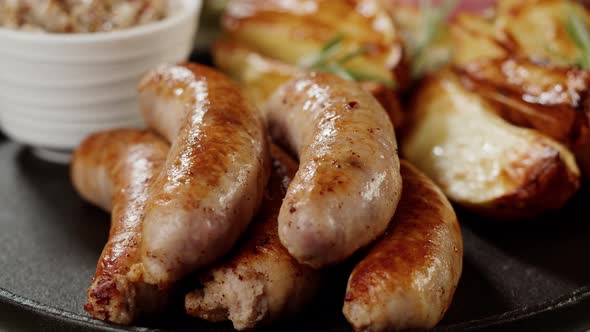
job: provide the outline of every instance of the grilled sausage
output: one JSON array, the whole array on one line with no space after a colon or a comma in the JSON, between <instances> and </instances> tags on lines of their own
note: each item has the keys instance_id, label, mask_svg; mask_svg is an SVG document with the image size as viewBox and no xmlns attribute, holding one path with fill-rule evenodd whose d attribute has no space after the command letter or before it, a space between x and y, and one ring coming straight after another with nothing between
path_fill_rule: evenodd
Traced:
<instances>
[{"instance_id":1,"label":"grilled sausage","mask_svg":"<svg viewBox=\"0 0 590 332\"><path fill-rule=\"evenodd\" d=\"M401 182L396 140L393 127L386 113L374 97L354 83L329 74L311 73L299 77L283 85L271 98L265 110L269 128L274 139L282 143L300 157L300 167L288 190L279 215L279 235L282 243L298 261L316 268L342 261L358 249L367 245L383 233L393 215L401 193Z\"/></svg>"},{"instance_id":2,"label":"grilled sausage","mask_svg":"<svg viewBox=\"0 0 590 332\"><path fill-rule=\"evenodd\" d=\"M437 186L430 180L407 162L402 161L401 170L403 181L403 193L394 218L383 237L374 245L366 256L354 269L349 279L343 310L345 316L357 331L393 331L412 328L432 328L440 321L450 304L462 270L462 261L463 247L460 229L453 208Z\"/></svg>"},{"instance_id":3,"label":"grilled sausage","mask_svg":"<svg viewBox=\"0 0 590 332\"><path fill-rule=\"evenodd\" d=\"M245 236L242 243L223 261L199 276L200 287L186 296L185 307L189 314L210 321L231 320L235 329L240 330L252 328L273 321L302 309L318 287L320 272L300 264L290 256L279 240L277 219L280 207L287 188L297 169L297 164L278 147L272 145L273 170L261 209Z\"/></svg>"},{"instance_id":4,"label":"grilled sausage","mask_svg":"<svg viewBox=\"0 0 590 332\"><path fill-rule=\"evenodd\" d=\"M134 264L140 262L140 246L143 215L147 196L148 187L153 178L162 168L168 152L168 146L164 140L150 132L139 130L114 130L93 135L84 141L74 154L71 171L72 181L76 189L84 198L108 211L112 210L112 215L109 239L100 257L92 284L88 291L88 302L84 308L95 318L128 325L140 315L158 311L166 300L166 294L149 285L132 281L127 276Z\"/></svg>"},{"instance_id":5,"label":"grilled sausage","mask_svg":"<svg viewBox=\"0 0 590 332\"><path fill-rule=\"evenodd\" d=\"M148 283L166 287L186 274L217 259L228 251L251 220L262 198L270 171L270 160L265 130L257 110L245 99L237 85L222 74L206 67L193 64L175 66L162 66L147 74L140 85L140 101L146 122L171 142L171 147L165 166L155 181L148 200L144 224L142 245L143 279Z\"/></svg>"}]
</instances>

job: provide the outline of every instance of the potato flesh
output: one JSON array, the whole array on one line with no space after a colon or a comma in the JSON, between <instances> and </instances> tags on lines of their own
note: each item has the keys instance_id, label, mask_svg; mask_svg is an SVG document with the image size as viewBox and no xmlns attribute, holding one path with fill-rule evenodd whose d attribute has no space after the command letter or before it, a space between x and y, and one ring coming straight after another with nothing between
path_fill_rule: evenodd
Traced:
<instances>
[{"instance_id":1,"label":"potato flesh","mask_svg":"<svg viewBox=\"0 0 590 332\"><path fill-rule=\"evenodd\" d=\"M403 41L406 53L411 60L415 78L424 74L433 72L448 63L451 54L450 39L446 29L439 29L436 36L424 49L419 49L424 46L425 30L424 14L416 6L401 3L387 2L387 8L393 17Z\"/></svg>"},{"instance_id":2,"label":"potato flesh","mask_svg":"<svg viewBox=\"0 0 590 332\"><path fill-rule=\"evenodd\" d=\"M590 26L590 15L583 6L572 1L556 0L500 0L497 4L496 16L488 19L474 14L465 13L458 16L450 27L453 44L453 64L464 64L473 61L511 56L523 56L546 61L559 66L570 66L576 62L582 54L570 37L566 29L568 16L571 10L579 14Z\"/></svg>"},{"instance_id":3,"label":"potato flesh","mask_svg":"<svg viewBox=\"0 0 590 332\"><path fill-rule=\"evenodd\" d=\"M456 65L461 65L470 63L474 61L481 61L487 59L492 59L505 57L507 53L505 49L494 40L496 34L494 24L479 16L473 14L465 13L459 15L450 27L451 44L453 49L451 62Z\"/></svg>"},{"instance_id":4,"label":"potato flesh","mask_svg":"<svg viewBox=\"0 0 590 332\"><path fill-rule=\"evenodd\" d=\"M566 29L568 16L571 10L582 16L588 26L590 22L590 16L583 6L575 1L553 0L500 0L498 4L498 19L496 24L510 34L516 41L519 47L519 52L535 58L542 58L550 60L554 64L567 66L577 61L581 55L579 48L573 43Z\"/></svg>"},{"instance_id":5,"label":"potato flesh","mask_svg":"<svg viewBox=\"0 0 590 332\"><path fill-rule=\"evenodd\" d=\"M220 41L214 46L213 51L216 65L232 78L241 83L244 87L246 92L258 106L264 105L266 101L275 91L278 87L301 72L297 67L287 65L278 61L274 61L235 43L230 41Z\"/></svg>"},{"instance_id":6,"label":"potato flesh","mask_svg":"<svg viewBox=\"0 0 590 332\"><path fill-rule=\"evenodd\" d=\"M447 79L433 80L418 96L415 112L415 123L408 136L403 140L402 151L405 157L416 165L437 182L450 199L461 204L483 206L515 191L525 183L527 169L535 168L535 162L544 158L544 154L558 151L562 161L574 176L579 173L572 154L562 145L545 136L534 131L513 126L496 116L485 101L476 95L467 91L455 79Z\"/></svg>"}]
</instances>

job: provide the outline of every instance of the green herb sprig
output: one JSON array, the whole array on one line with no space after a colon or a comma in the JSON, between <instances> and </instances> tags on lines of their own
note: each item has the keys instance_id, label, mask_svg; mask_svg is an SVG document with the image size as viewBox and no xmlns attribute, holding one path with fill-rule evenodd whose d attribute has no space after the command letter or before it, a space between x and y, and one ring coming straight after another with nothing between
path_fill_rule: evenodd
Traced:
<instances>
[{"instance_id":1,"label":"green herb sprig","mask_svg":"<svg viewBox=\"0 0 590 332\"><path fill-rule=\"evenodd\" d=\"M569 36L579 49L582 54L580 58L577 62L579 66L585 69L590 70L590 32L588 27L585 22L583 17L578 13L576 11L573 4L570 4L567 17L566 28Z\"/></svg>"},{"instance_id":2,"label":"green herb sprig","mask_svg":"<svg viewBox=\"0 0 590 332\"><path fill-rule=\"evenodd\" d=\"M425 59L427 55L426 51L436 40L444 30L443 26L445 21L448 19L456 7L458 2L457 0L444 0L443 3L438 6L434 6L431 0L421 0L422 22L421 34L414 51L412 55L413 61L412 75L415 79L420 77L426 69L426 64L429 63Z\"/></svg>"},{"instance_id":3,"label":"green herb sprig","mask_svg":"<svg viewBox=\"0 0 590 332\"><path fill-rule=\"evenodd\" d=\"M345 67L347 63L361 56L365 55L368 51L367 47L362 46L337 58L334 57L342 47L342 43L345 39L344 35L339 34L326 42L321 49L319 53L304 60L302 66L307 69L315 71L331 73L348 80L359 81L370 81L379 83L384 85L391 89L395 89L395 82L378 76L363 72L352 70Z\"/></svg>"}]
</instances>

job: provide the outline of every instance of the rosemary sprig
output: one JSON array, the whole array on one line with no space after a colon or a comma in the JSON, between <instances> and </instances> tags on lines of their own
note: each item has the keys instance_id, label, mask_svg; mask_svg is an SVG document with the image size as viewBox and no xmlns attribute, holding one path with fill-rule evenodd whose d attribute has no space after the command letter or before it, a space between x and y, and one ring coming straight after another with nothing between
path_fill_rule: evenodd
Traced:
<instances>
[{"instance_id":1,"label":"rosemary sprig","mask_svg":"<svg viewBox=\"0 0 590 332\"><path fill-rule=\"evenodd\" d=\"M582 16L576 12L574 6L570 4L567 20L566 29L569 36L576 45L580 50L582 54L580 59L578 59L578 65L585 69L590 70L590 32Z\"/></svg>"},{"instance_id":2,"label":"rosemary sprig","mask_svg":"<svg viewBox=\"0 0 590 332\"><path fill-rule=\"evenodd\" d=\"M346 64L354 59L364 55L368 52L368 48L364 46L360 47L337 58L333 57L341 49L342 43L345 38L344 35L337 35L326 42L318 54L312 56L303 61L302 66L310 70L331 73L348 80L359 81L370 81L382 84L392 89L395 89L395 82L372 74L355 71L345 67Z\"/></svg>"},{"instance_id":3,"label":"rosemary sprig","mask_svg":"<svg viewBox=\"0 0 590 332\"><path fill-rule=\"evenodd\" d=\"M442 4L438 6L434 6L431 0L422 0L421 5L423 26L421 30L422 35L418 42L412 55L414 61L412 71L412 76L415 78L419 78L426 69L427 60L425 62L426 51L436 40L444 29L441 27L457 6L457 0L444 0Z\"/></svg>"},{"instance_id":4,"label":"rosemary sprig","mask_svg":"<svg viewBox=\"0 0 590 332\"><path fill-rule=\"evenodd\" d=\"M347 71L346 69L347 74L351 76L353 80L358 81L370 81L374 82L379 83L391 89L395 89L396 87L396 83L391 80L373 75L369 74L365 72L361 72L348 69Z\"/></svg>"},{"instance_id":5,"label":"rosemary sprig","mask_svg":"<svg viewBox=\"0 0 590 332\"><path fill-rule=\"evenodd\" d=\"M339 34L328 40L324 46L322 48L321 53L325 53L338 48L343 40L344 40L344 36L343 34Z\"/></svg>"},{"instance_id":6,"label":"rosemary sprig","mask_svg":"<svg viewBox=\"0 0 590 332\"><path fill-rule=\"evenodd\" d=\"M338 63L343 64L345 64L350 61L357 57L361 56L367 53L368 52L368 48L364 46L361 46L356 50L349 53L345 55L338 60Z\"/></svg>"},{"instance_id":7,"label":"rosemary sprig","mask_svg":"<svg viewBox=\"0 0 590 332\"><path fill-rule=\"evenodd\" d=\"M331 57L336 53L337 53L341 46L341 44L344 39L344 35L336 35L336 36L327 41L318 54L312 57L312 61L308 66L312 67L321 64L326 63L329 59Z\"/></svg>"}]
</instances>

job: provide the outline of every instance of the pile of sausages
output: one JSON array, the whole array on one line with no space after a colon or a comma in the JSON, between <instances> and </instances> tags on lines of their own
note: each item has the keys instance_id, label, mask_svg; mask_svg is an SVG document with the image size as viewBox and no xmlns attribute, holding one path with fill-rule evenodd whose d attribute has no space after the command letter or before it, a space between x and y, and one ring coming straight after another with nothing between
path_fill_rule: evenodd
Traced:
<instances>
[{"instance_id":1,"label":"pile of sausages","mask_svg":"<svg viewBox=\"0 0 590 332\"><path fill-rule=\"evenodd\" d=\"M378 331L433 327L441 320L451 301L462 270L462 239L457 219L450 204L435 185L406 161L399 161L394 130L388 116L374 97L354 83L329 74L311 73L297 77L280 88L261 111L256 109L244 96L238 85L217 71L197 64L163 65L145 76L139 87L143 115L150 130L120 129L95 134L85 140L74 154L71 173L74 186L84 199L112 213L110 237L100 258L85 308L95 318L128 325L143 317L162 312L182 279L195 278L196 289L185 296L185 307L188 314L210 321L231 320L237 330L253 328L300 312L326 280L322 269L340 263L362 248L369 248L350 276L347 289L343 291L343 313L357 331Z\"/></svg>"}]
</instances>

